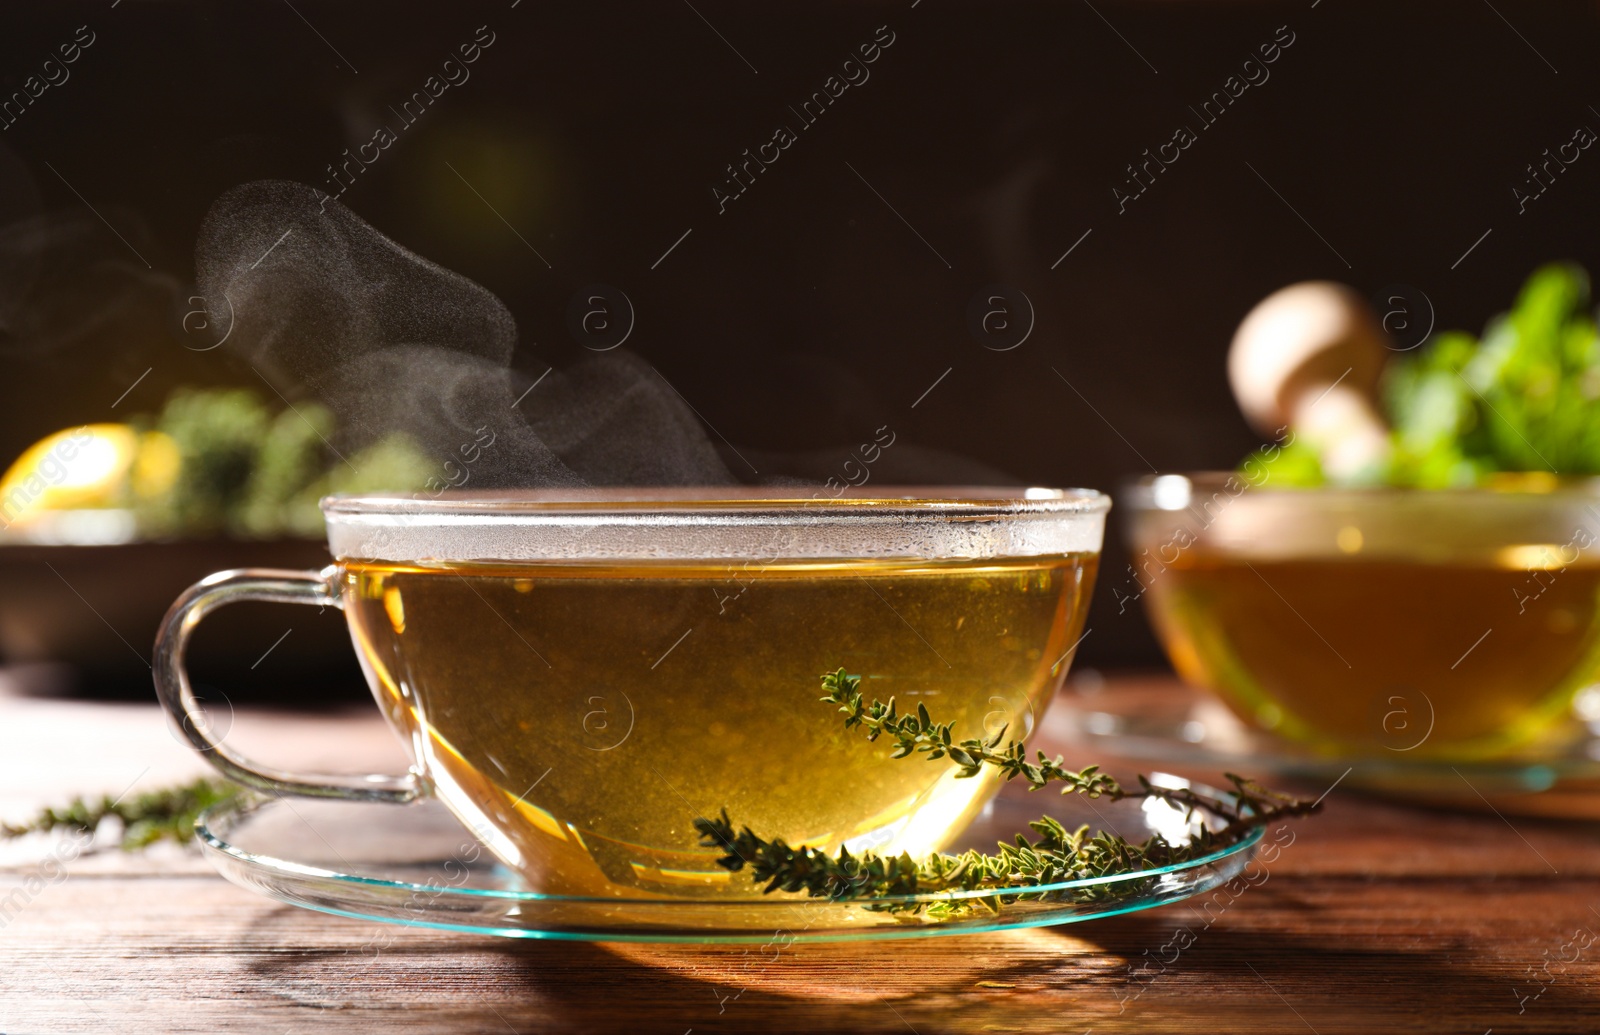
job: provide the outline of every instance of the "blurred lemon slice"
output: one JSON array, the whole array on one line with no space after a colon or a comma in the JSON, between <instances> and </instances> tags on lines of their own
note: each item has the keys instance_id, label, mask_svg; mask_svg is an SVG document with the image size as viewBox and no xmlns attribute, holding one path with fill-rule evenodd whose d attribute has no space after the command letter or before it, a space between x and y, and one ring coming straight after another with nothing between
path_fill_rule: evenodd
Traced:
<instances>
[{"instance_id":1,"label":"blurred lemon slice","mask_svg":"<svg viewBox=\"0 0 1600 1035\"><path fill-rule=\"evenodd\" d=\"M0 522L8 525L46 511L109 507L125 501L128 490L147 498L169 490L177 476L180 463L177 447L167 435L159 432L139 432L125 424L88 424L49 435L24 451L0 479Z\"/></svg>"},{"instance_id":2,"label":"blurred lemon slice","mask_svg":"<svg viewBox=\"0 0 1600 1035\"><path fill-rule=\"evenodd\" d=\"M149 431L140 435L138 450L131 472L131 486L136 496L147 499L159 496L169 491L177 480L181 466L181 456L178 446L172 437L160 431Z\"/></svg>"}]
</instances>

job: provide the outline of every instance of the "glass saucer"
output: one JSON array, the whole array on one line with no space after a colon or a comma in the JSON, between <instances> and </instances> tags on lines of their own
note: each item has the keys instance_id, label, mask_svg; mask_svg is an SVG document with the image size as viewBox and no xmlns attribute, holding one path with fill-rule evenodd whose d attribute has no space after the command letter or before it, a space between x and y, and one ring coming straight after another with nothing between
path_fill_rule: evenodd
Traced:
<instances>
[{"instance_id":1,"label":"glass saucer","mask_svg":"<svg viewBox=\"0 0 1600 1035\"><path fill-rule=\"evenodd\" d=\"M1023 888L946 893L873 900L875 904L907 907L894 911L868 909L862 902L832 901L779 893L728 898L650 897L621 888L622 897L565 897L532 891L520 875L496 863L439 803L426 799L407 805L257 798L241 800L206 812L196 825L205 854L226 878L242 887L291 904L342 916L424 927L520 938L684 943L833 941L908 938L1067 924L1151 908L1210 891L1242 873L1263 833L1259 829L1237 844L1185 863L1128 874ZM996 840L1010 840L1044 810L1071 828L1083 822L1138 842L1157 832L1171 840L1188 836L1184 814L1159 802L1110 802L1026 792L1025 785L1009 785L955 847L992 849ZM1168 785L1182 786L1181 778L1160 777Z\"/></svg>"},{"instance_id":2,"label":"glass saucer","mask_svg":"<svg viewBox=\"0 0 1600 1035\"><path fill-rule=\"evenodd\" d=\"M1210 693L1169 678L1120 679L1099 689L1070 688L1060 693L1041 723L1041 737L1068 749L1068 757L1114 757L1129 761L1237 772L1261 779L1286 778L1324 787L1332 785L1430 805L1507 814L1570 819L1600 819L1600 737L1576 716L1518 755L1478 760L1443 760L1415 757L1405 750L1406 738L1400 736L1401 747L1370 756L1332 756L1247 726Z\"/></svg>"}]
</instances>

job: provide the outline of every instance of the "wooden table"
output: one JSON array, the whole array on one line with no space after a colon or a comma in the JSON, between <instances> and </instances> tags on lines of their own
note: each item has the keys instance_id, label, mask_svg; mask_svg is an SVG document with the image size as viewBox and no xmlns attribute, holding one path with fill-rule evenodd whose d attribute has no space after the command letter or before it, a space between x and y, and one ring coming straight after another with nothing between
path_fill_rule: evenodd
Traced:
<instances>
[{"instance_id":1,"label":"wooden table","mask_svg":"<svg viewBox=\"0 0 1600 1035\"><path fill-rule=\"evenodd\" d=\"M139 855L101 854L75 859L61 878L27 882L49 844L12 845L0 869L0 905L20 890L23 908L0 913L0 1032L450 1031L535 1033L548 1031L707 1032L723 1031L1044 1032L1362 1032L1408 1030L1464 1033L1600 1032L1600 839L1600 825L1439 812L1363 798L1340 789L1235 902L1204 912L1188 904L1082 925L1002 934L854 945L794 945L760 959L742 946L718 948L522 942L395 927L380 954L369 950L375 926L283 906L226 883L192 852L170 846ZM156 787L200 772L204 766L168 732L154 705L87 704L0 695L0 815L17 819L70 794ZM311 715L240 711L229 743L282 764L384 772L400 761L399 748L372 711Z\"/></svg>"}]
</instances>

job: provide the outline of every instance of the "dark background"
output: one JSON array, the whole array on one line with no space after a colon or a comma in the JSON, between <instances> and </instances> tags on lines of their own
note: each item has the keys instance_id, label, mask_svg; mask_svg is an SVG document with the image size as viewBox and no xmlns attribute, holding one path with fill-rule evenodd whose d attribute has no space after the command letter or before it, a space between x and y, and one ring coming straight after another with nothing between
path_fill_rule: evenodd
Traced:
<instances>
[{"instance_id":1,"label":"dark background","mask_svg":"<svg viewBox=\"0 0 1600 1035\"><path fill-rule=\"evenodd\" d=\"M1559 257L1600 265L1595 228L1600 151L1588 151L1521 215L1511 193L1539 154L1600 123L1593 62L1600 36L1595 5L1329 0L1286 3L1155 2L748 4L726 2L419 4L262 0L228 3L108 2L0 6L0 77L7 95L86 24L96 40L0 140L0 456L60 427L155 410L175 385L253 382L228 349L198 352L184 326L197 226L216 195L240 182L276 176L325 187L328 163L363 141L483 24L496 41L341 199L405 247L481 282L506 302L521 328L518 367L531 375L584 354L566 322L570 299L592 283L620 287L637 312L628 346L656 365L713 428L761 467L821 479L885 423L910 447L874 478L967 481L977 477L1110 489L1141 473L1232 465L1258 441L1232 405L1222 363L1235 324L1264 293L1303 278L1339 278L1373 298L1400 283L1427 296L1441 326L1478 330L1538 263ZM869 71L722 215L711 194L741 150L757 146L884 24L896 35ZM1296 40L1222 118L1121 215L1111 193L1144 148L1156 148L1284 25ZM1142 615L1119 614L1108 590L1124 581L1127 558L1112 534L1080 665L1157 662ZM969 302L997 282L1032 299L1036 327L1020 347L996 352L969 329Z\"/></svg>"}]
</instances>

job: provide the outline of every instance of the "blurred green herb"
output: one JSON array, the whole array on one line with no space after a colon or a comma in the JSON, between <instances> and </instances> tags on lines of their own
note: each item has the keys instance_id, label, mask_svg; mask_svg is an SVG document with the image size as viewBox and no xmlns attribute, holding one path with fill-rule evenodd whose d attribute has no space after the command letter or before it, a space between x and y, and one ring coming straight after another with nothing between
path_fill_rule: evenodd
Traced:
<instances>
[{"instance_id":1,"label":"blurred green herb","mask_svg":"<svg viewBox=\"0 0 1600 1035\"><path fill-rule=\"evenodd\" d=\"M1141 775L1137 789L1127 789L1095 765L1076 771L1038 751L1032 760L1021 741L1004 741L1005 728L987 740L955 740L953 723L936 723L923 705L915 713L899 714L894 701L865 703L858 678L840 669L822 676L823 702L839 705L845 730L862 728L870 742L887 735L895 744L892 758L946 759L959 768L957 778L972 778L990 766L1008 779L1024 778L1033 790L1059 783L1063 794L1080 793L1089 798L1159 800L1182 812L1192 833L1188 841L1175 845L1156 835L1138 843L1084 825L1070 831L1050 816L1029 823L1038 840L1018 834L1014 843L1000 842L996 853L935 854L921 860L839 850L839 855L755 834L749 827L736 828L725 809L718 818L694 820L701 846L725 851L718 864L733 873L747 870L754 883L765 883L764 892L802 892L814 898L868 899L994 888L1021 888L1137 872L1198 858L1244 839L1250 831L1285 817L1311 813L1319 804L1286 797L1231 773L1232 794L1219 795L1155 785ZM997 909L1022 897L1060 898L1063 892L1019 894L934 904L937 915L973 908ZM1074 888L1070 897L1083 901L1101 901L1147 890L1148 880ZM868 903L869 908L898 912L921 912L927 903ZM1221 819L1221 826L1193 822L1197 819Z\"/></svg>"},{"instance_id":2,"label":"blurred green herb","mask_svg":"<svg viewBox=\"0 0 1600 1035\"><path fill-rule=\"evenodd\" d=\"M273 413L258 394L247 389L180 389L172 394L160 415L146 425L170 438L180 463L173 486L153 498L132 500L142 528L154 536L225 532L235 536L264 537L288 534L320 537L323 526L317 500L333 492L404 491L421 488L431 471L428 460L406 435L392 434L344 457L329 444L336 435L335 421L326 407L310 401Z\"/></svg>"},{"instance_id":3,"label":"blurred green herb","mask_svg":"<svg viewBox=\"0 0 1600 1035\"><path fill-rule=\"evenodd\" d=\"M1545 475L1600 475L1600 338L1593 312L1589 279L1583 268L1570 264L1551 264L1538 269L1526 282L1509 312L1490 320L1481 339L1460 331L1435 334L1415 353L1397 357L1384 376L1383 405L1392 430L1390 455L1378 480L1398 487L1441 488L1476 485L1504 473L1541 472ZM1278 451L1260 450L1246 462L1268 463L1274 484L1297 486L1322 485L1326 478L1313 449L1297 442Z\"/></svg>"},{"instance_id":4,"label":"blurred green herb","mask_svg":"<svg viewBox=\"0 0 1600 1035\"><path fill-rule=\"evenodd\" d=\"M121 827L120 847L127 851L139 849L161 840L187 843L193 835L194 821L203 810L236 797L244 788L224 780L202 778L185 785L152 791L119 800L104 796L97 799L77 798L62 809L45 808L31 821L22 825L0 824L0 837L15 838L38 832L67 832L93 835L109 818L119 820Z\"/></svg>"}]
</instances>

